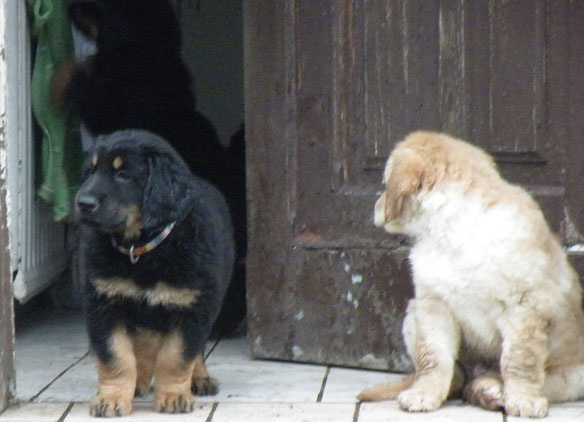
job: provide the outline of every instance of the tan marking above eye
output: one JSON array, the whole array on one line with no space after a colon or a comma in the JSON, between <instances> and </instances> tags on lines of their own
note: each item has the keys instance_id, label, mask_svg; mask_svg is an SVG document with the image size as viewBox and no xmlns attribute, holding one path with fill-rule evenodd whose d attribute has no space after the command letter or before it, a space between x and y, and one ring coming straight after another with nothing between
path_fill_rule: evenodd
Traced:
<instances>
[{"instance_id":1,"label":"tan marking above eye","mask_svg":"<svg viewBox=\"0 0 584 422\"><path fill-rule=\"evenodd\" d=\"M119 169L123 165L123 161L121 157L119 156L117 156L113 161L112 165L115 170Z\"/></svg>"},{"instance_id":2,"label":"tan marking above eye","mask_svg":"<svg viewBox=\"0 0 584 422\"><path fill-rule=\"evenodd\" d=\"M98 157L97 153L92 156L91 162L93 166L96 166L98 162Z\"/></svg>"}]
</instances>

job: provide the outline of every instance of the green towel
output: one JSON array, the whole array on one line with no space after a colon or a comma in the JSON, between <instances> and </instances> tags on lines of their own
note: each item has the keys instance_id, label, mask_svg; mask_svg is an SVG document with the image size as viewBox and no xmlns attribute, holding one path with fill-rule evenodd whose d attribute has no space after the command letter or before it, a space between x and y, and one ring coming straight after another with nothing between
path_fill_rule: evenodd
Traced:
<instances>
[{"instance_id":1,"label":"green towel","mask_svg":"<svg viewBox=\"0 0 584 422\"><path fill-rule=\"evenodd\" d=\"M27 0L32 22L32 35L36 38L37 44L33 67L31 88L32 112L42 132L42 139L40 143L42 183L37 193L52 206L53 218L59 222L69 215L71 207L71 200L79 184L83 157L79 137L79 124L63 112L56 109L51 103L51 81L56 70L64 63L73 59L73 43L69 18L67 11L67 0Z\"/></svg>"}]
</instances>

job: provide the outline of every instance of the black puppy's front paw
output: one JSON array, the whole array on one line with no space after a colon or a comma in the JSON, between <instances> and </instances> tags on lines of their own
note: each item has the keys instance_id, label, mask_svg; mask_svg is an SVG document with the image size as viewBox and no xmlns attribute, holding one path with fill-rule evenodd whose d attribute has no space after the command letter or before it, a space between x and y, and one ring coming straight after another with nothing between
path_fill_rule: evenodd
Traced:
<instances>
[{"instance_id":1,"label":"black puppy's front paw","mask_svg":"<svg viewBox=\"0 0 584 422\"><path fill-rule=\"evenodd\" d=\"M111 395L99 394L89 402L90 415L97 417L108 417L123 416L129 414L132 408L132 401L121 396L110 394Z\"/></svg>"}]
</instances>

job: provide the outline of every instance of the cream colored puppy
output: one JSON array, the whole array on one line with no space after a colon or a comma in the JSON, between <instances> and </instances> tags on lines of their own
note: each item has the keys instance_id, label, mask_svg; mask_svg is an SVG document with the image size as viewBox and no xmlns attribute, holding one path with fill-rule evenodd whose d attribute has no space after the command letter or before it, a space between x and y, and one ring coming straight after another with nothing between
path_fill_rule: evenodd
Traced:
<instances>
[{"instance_id":1,"label":"cream colored puppy","mask_svg":"<svg viewBox=\"0 0 584 422\"><path fill-rule=\"evenodd\" d=\"M491 409L502 407L511 415L527 417L545 417L548 411L548 401L568 401L584 398L584 318L581 306L581 289L577 275L571 267L561 246L549 228L537 204L524 190L500 178L492 159L480 149L443 134L428 132L414 132L397 145L388 160L384 175L386 189L375 205L375 225L391 233L402 233L412 236L414 240L410 255L416 297L410 301L402 329L406 346L416 368L415 375L399 383L374 387L362 392L358 398L364 401L397 398L401 408L410 411L428 411L438 408L449 396L461 392L462 381L455 362L479 363L495 368L497 372L477 376L466 385L464 394L472 403Z\"/></svg>"}]
</instances>

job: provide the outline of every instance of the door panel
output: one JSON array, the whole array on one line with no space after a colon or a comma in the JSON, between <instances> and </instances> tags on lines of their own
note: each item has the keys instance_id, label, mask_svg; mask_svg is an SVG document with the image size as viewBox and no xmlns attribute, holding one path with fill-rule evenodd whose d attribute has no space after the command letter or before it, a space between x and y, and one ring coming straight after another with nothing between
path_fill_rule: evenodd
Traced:
<instances>
[{"instance_id":1,"label":"door panel","mask_svg":"<svg viewBox=\"0 0 584 422\"><path fill-rule=\"evenodd\" d=\"M576 161L583 162L582 146L574 130L583 128L584 110L581 94L571 92L571 86L582 86L582 73L573 72L583 66L572 59L573 49L582 46L581 30L573 16L581 16L584 2L539 0L528 2L443 0L439 1L299 0L282 4L245 4L246 100L250 213L249 297L250 301L249 331L255 356L405 370L408 366L401 339L401 319L412 290L406 258L408 241L402 237L388 235L372 227L373 206L381 188L382 168L394 144L415 129L441 130L470 141L492 153L505 177L530 189L540 203L551 225L566 242L581 242L583 195L573 175L583 173Z\"/></svg>"}]
</instances>

